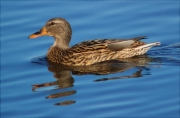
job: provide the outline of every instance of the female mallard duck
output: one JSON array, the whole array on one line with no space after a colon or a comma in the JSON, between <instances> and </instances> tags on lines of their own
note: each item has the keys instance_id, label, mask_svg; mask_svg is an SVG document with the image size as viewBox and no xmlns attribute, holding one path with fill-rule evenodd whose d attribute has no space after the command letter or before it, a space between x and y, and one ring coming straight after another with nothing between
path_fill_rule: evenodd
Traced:
<instances>
[{"instance_id":1,"label":"female mallard duck","mask_svg":"<svg viewBox=\"0 0 180 118\"><path fill-rule=\"evenodd\" d=\"M37 37L46 35L53 36L55 40L53 45L50 48L47 53L47 59L52 62L66 65L75 66L84 66L93 64L109 60L114 60L120 58L129 58L138 55L142 55L148 51L151 47L158 45L160 45L160 42L158 42L147 44L139 40L146 38L144 36L140 37L138 37L126 40L122 39L113 39L91 40L83 42L82 42L71 47L69 47L69 45L71 38L72 32L70 24L64 19L62 18L51 18L45 25L42 29L35 33L29 36L29 38L37 38Z\"/></svg>"}]
</instances>

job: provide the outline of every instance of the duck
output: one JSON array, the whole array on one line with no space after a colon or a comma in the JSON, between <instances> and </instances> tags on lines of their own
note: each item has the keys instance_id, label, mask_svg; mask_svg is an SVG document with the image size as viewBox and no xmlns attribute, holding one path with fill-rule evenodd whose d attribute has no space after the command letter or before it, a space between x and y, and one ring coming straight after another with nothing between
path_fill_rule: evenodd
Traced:
<instances>
[{"instance_id":1,"label":"duck","mask_svg":"<svg viewBox=\"0 0 180 118\"><path fill-rule=\"evenodd\" d=\"M99 39L89 40L82 42L81 42L70 47L69 45L71 38L72 34L72 30L70 24L66 19L59 17L55 17L46 22L44 26L38 31L32 34L28 37L29 39L36 38L42 36L51 36L54 38L54 42L47 52L46 56L48 61L59 64L70 66L86 66L95 64L111 60L121 59L128 58L145 54L151 47L160 45L160 42L156 42L147 44L147 43L141 41L141 40L146 38L146 36L141 36L133 38L127 39Z\"/></svg>"}]
</instances>

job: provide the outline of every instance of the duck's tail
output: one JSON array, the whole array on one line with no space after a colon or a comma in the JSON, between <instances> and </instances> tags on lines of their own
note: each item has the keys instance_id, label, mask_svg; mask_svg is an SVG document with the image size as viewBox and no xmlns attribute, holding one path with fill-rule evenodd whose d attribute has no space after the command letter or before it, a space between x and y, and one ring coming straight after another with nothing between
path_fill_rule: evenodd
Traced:
<instances>
[{"instance_id":1,"label":"duck's tail","mask_svg":"<svg viewBox=\"0 0 180 118\"><path fill-rule=\"evenodd\" d=\"M155 43L151 43L143 45L136 47L136 49L137 49L150 48L154 46L157 46L161 44L160 42L153 42Z\"/></svg>"},{"instance_id":2,"label":"duck's tail","mask_svg":"<svg viewBox=\"0 0 180 118\"><path fill-rule=\"evenodd\" d=\"M139 46L133 49L137 50L136 51L136 55L142 55L146 53L151 47L160 45L160 42L153 42L155 43L151 43Z\"/></svg>"}]
</instances>

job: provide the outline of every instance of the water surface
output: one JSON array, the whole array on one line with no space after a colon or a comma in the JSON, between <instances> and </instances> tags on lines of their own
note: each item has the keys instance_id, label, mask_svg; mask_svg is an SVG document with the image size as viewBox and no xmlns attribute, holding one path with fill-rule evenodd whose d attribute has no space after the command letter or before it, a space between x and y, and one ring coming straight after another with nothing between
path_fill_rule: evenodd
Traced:
<instances>
[{"instance_id":1,"label":"water surface","mask_svg":"<svg viewBox=\"0 0 180 118\"><path fill-rule=\"evenodd\" d=\"M172 1L81 1L1 1L1 117L67 117L89 116L90 117L179 117L179 66L180 62L179 23L179 0ZM66 19L70 22L73 32L72 40L70 44L71 46L84 40L104 38L130 38L138 36L149 36L144 41L148 43L157 41L162 42L160 46L154 48L147 53L147 56L132 60L124 60L127 62L110 62L102 66L92 67L84 69L79 68L73 69L65 69L60 66L51 65L49 67L44 57L48 49L53 44L53 38L46 36L31 40L27 39L29 35L39 30L44 25L46 21L54 17L62 17Z\"/></svg>"}]
</instances>

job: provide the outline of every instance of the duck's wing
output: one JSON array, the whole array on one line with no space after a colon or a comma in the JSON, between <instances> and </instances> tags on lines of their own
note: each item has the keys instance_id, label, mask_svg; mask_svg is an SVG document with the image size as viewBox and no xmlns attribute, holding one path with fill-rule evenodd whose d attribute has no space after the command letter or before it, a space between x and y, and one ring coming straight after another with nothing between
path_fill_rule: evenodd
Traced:
<instances>
[{"instance_id":1,"label":"duck's wing","mask_svg":"<svg viewBox=\"0 0 180 118\"><path fill-rule=\"evenodd\" d=\"M107 45L108 49L112 50L113 51L118 51L123 49L129 46L136 41L132 40L126 40L128 41L123 41L112 43L108 43Z\"/></svg>"},{"instance_id":2,"label":"duck's wing","mask_svg":"<svg viewBox=\"0 0 180 118\"><path fill-rule=\"evenodd\" d=\"M133 44L133 43L138 41L142 39L145 39L147 37L145 36L139 36L141 37L137 37L130 39L126 40L120 39L114 42L109 42L107 45L108 48L113 51L118 51L128 47Z\"/></svg>"},{"instance_id":3,"label":"duck's wing","mask_svg":"<svg viewBox=\"0 0 180 118\"><path fill-rule=\"evenodd\" d=\"M142 37L138 37L129 39L98 39L85 41L75 45L70 48L70 50L74 50L74 52L78 53L90 51L105 49L108 50L108 49L114 51L118 51L128 47L128 46L137 45L135 46L139 45L134 42L140 42L139 40L143 39L146 37L144 36L140 36Z\"/></svg>"}]
</instances>

